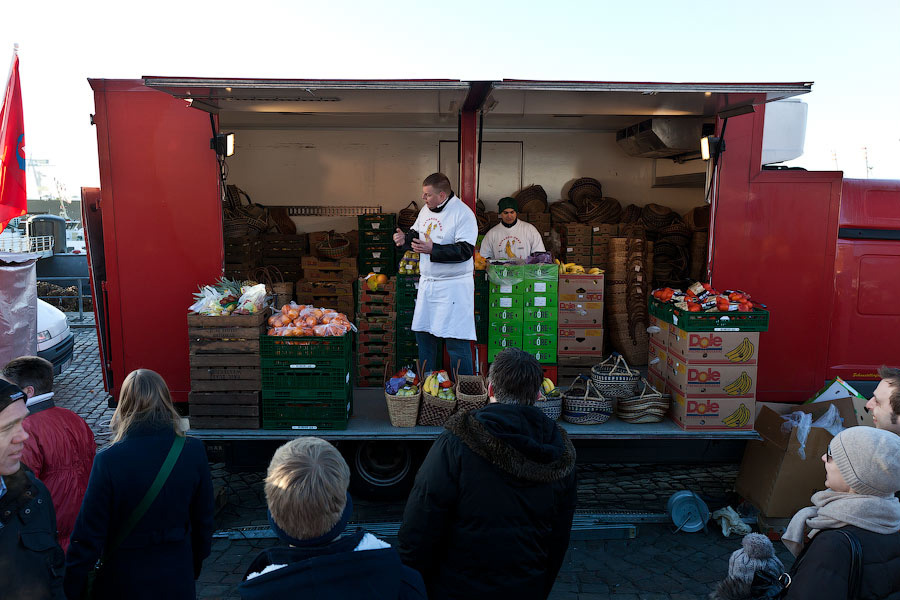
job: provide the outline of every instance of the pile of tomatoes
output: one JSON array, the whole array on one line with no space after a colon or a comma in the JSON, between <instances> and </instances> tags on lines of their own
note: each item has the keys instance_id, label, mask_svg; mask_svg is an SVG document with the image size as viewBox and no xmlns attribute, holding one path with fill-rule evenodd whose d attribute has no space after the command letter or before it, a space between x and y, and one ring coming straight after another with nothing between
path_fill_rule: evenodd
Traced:
<instances>
[{"instance_id":1,"label":"pile of tomatoes","mask_svg":"<svg viewBox=\"0 0 900 600\"><path fill-rule=\"evenodd\" d=\"M332 309L318 308L311 305L300 305L293 302L284 305L281 309L268 319L269 328L266 334L272 336L285 336L298 337L315 336L319 337L330 336L343 336L354 327L345 314Z\"/></svg>"}]
</instances>

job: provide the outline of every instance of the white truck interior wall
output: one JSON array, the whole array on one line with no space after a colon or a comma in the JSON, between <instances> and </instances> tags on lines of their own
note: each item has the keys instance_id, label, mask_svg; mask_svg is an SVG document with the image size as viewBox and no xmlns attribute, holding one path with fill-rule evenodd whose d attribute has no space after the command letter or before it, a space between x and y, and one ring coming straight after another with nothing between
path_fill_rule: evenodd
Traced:
<instances>
[{"instance_id":1,"label":"white truck interior wall","mask_svg":"<svg viewBox=\"0 0 900 600\"><path fill-rule=\"evenodd\" d=\"M539 183L547 193L549 202L564 198L572 182L579 177L593 177L601 182L604 195L616 198L624 207L632 203L641 206L651 203L665 205L682 214L704 203L704 190L697 188L652 188L654 159L629 157L616 145L614 133L571 131L513 133L485 132L484 141L522 142L524 146L522 176L524 186ZM482 193L487 210L496 210L499 197L487 197ZM486 150L482 159L482 173L485 174L485 166L491 159ZM483 178L481 184L482 191L492 187ZM514 190L502 195L510 195Z\"/></svg>"},{"instance_id":2,"label":"white truck interior wall","mask_svg":"<svg viewBox=\"0 0 900 600\"><path fill-rule=\"evenodd\" d=\"M317 206L381 206L384 212L397 212L415 200L421 208L421 181L439 168L439 146L442 139L456 139L456 127L447 131L359 130L235 129L235 154L228 159L228 182L246 191L255 202L265 205L282 206L312 205ZM299 231L349 231L357 228L356 217L292 217Z\"/></svg>"}]
</instances>

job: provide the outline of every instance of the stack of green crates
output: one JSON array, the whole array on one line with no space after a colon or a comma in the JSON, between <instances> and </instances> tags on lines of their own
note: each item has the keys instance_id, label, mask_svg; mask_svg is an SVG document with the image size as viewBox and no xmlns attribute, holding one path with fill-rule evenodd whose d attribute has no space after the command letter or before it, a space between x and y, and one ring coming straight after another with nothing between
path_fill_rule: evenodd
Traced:
<instances>
[{"instance_id":1,"label":"stack of green crates","mask_svg":"<svg viewBox=\"0 0 900 600\"><path fill-rule=\"evenodd\" d=\"M486 271L475 270L474 275L475 280L474 293L474 313L477 343L482 344L487 344L488 340L489 324L489 292L490 288Z\"/></svg>"},{"instance_id":2,"label":"stack of green crates","mask_svg":"<svg viewBox=\"0 0 900 600\"><path fill-rule=\"evenodd\" d=\"M414 333L411 329L415 307L419 281L419 275L402 275L397 275L397 282L395 294L396 302L396 358L398 366L414 365L418 357L418 352Z\"/></svg>"},{"instance_id":3,"label":"stack of green crates","mask_svg":"<svg viewBox=\"0 0 900 600\"><path fill-rule=\"evenodd\" d=\"M352 370L352 335L325 337L294 337L260 336L262 384L262 425L264 429L325 430L346 429L352 406L351 374Z\"/></svg>"},{"instance_id":4,"label":"stack of green crates","mask_svg":"<svg viewBox=\"0 0 900 600\"><path fill-rule=\"evenodd\" d=\"M360 276L373 272L390 276L397 273L396 246L393 241L393 234L396 229L396 218L394 214L380 213L376 214L358 215L359 254L358 259L358 265Z\"/></svg>"},{"instance_id":5,"label":"stack of green crates","mask_svg":"<svg viewBox=\"0 0 900 600\"><path fill-rule=\"evenodd\" d=\"M523 265L523 280L522 284L523 302L523 350L534 355L540 363L553 364L557 363L558 287L558 265L537 264L537 265Z\"/></svg>"},{"instance_id":6,"label":"stack of green crates","mask_svg":"<svg viewBox=\"0 0 900 600\"><path fill-rule=\"evenodd\" d=\"M524 274L524 265L490 265L488 269L489 285L488 314L489 318L488 341L488 361L492 362L498 353L509 347L523 348L524 316L524 288L522 281Z\"/></svg>"}]
</instances>

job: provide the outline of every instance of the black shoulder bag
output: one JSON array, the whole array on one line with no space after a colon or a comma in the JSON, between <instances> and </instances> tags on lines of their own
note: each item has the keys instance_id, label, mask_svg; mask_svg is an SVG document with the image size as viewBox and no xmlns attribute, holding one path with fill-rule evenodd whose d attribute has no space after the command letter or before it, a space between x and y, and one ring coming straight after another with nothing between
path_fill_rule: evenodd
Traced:
<instances>
[{"instance_id":1,"label":"black shoulder bag","mask_svg":"<svg viewBox=\"0 0 900 600\"><path fill-rule=\"evenodd\" d=\"M785 596L792 582L792 575L796 573L804 557L809 546L807 546L795 562L789 573L783 573L777 577L761 571L755 572L751 587L751 600L776 600ZM850 572L848 584L848 599L855 600L859 597L862 574L862 550L859 540L850 532L843 529L836 529L848 540L851 550L851 557Z\"/></svg>"},{"instance_id":2,"label":"black shoulder bag","mask_svg":"<svg viewBox=\"0 0 900 600\"><path fill-rule=\"evenodd\" d=\"M159 471L147 492L129 517L125 524L112 541L105 549L100 557L88 574L82 598L86 600L93 600L95 596L95 581L101 576L106 558L112 556L121 544L128 536L149 508L158 495L172 471L179 457L185 442L185 436L176 434L175 439Z\"/></svg>"}]
</instances>

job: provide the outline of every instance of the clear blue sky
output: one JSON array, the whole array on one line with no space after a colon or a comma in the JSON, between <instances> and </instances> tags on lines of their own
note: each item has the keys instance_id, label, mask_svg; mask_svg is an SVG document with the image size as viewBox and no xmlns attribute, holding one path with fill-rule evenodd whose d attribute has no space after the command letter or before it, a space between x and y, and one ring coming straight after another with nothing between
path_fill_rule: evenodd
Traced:
<instances>
[{"instance_id":1,"label":"clear blue sky","mask_svg":"<svg viewBox=\"0 0 900 600\"><path fill-rule=\"evenodd\" d=\"M615 81L814 81L813 93L803 97L809 105L806 154L794 163L812 169L835 169L835 160L848 177L866 177L862 147L868 148L871 177L900 178L900 1L843 2L810 0L744 3L742 9L727 2L509 2L459 1L439 4L423 2L238 2L194 3L164 0L152 3L31 1L3 7L0 22L0 65L12 55L13 42L19 42L28 157L49 159L71 194L84 185L99 185L95 132L88 119L94 103L86 78L138 78L143 75L321 78L569 79Z\"/></svg>"}]
</instances>

